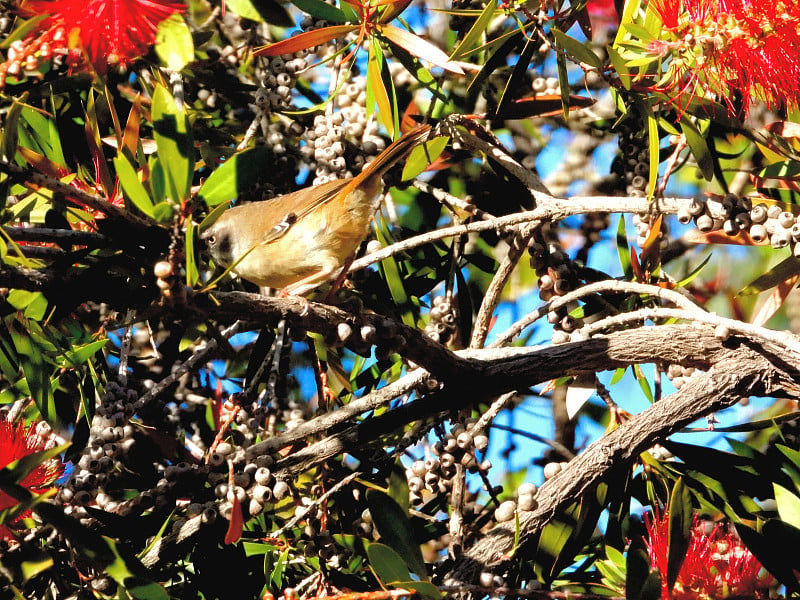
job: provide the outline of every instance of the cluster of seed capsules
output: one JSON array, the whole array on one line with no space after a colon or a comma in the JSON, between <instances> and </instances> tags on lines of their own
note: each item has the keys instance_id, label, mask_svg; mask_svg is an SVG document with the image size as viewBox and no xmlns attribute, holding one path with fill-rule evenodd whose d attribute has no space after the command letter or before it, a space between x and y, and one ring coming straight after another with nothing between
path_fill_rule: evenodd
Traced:
<instances>
[{"instance_id":1,"label":"cluster of seed capsules","mask_svg":"<svg viewBox=\"0 0 800 600\"><path fill-rule=\"evenodd\" d=\"M557 296L562 296L576 289L581 283L576 264L570 258L557 244L547 244L533 238L527 247L530 257L530 264L539 278L539 294L542 301L547 302ZM583 325L582 320L569 314L566 306L548 313L547 318L554 328L552 339L554 344L564 343L570 340L570 334Z\"/></svg>"},{"instance_id":2,"label":"cluster of seed capsules","mask_svg":"<svg viewBox=\"0 0 800 600\"><path fill-rule=\"evenodd\" d=\"M69 477L60 491L60 499L72 505L73 511L79 518L88 516L80 508L93 502L106 510L113 510L121 498L111 490L115 488L115 476L123 467L126 455L131 452L134 444L134 429L130 422L138 395L134 390L128 390L113 382L108 384L107 389L92 421L89 441L83 453Z\"/></svg>"},{"instance_id":3,"label":"cluster of seed capsules","mask_svg":"<svg viewBox=\"0 0 800 600\"><path fill-rule=\"evenodd\" d=\"M705 201L695 199L686 207L681 208L677 214L678 220L684 224L693 222L701 232L721 231L730 236L734 236L741 232L746 233L752 241L758 244L769 243L775 250L791 246L795 256L800 256L800 224L796 215L778 204L753 203L751 198L739 196L735 194L727 194L721 197L712 197Z\"/></svg>"},{"instance_id":4,"label":"cluster of seed capsules","mask_svg":"<svg viewBox=\"0 0 800 600\"><path fill-rule=\"evenodd\" d=\"M689 367L684 367L678 364L671 364L666 367L665 373L668 378L676 389L680 390L686 382L686 380L693 376L697 372L695 368Z\"/></svg>"},{"instance_id":5,"label":"cluster of seed capsules","mask_svg":"<svg viewBox=\"0 0 800 600\"><path fill-rule=\"evenodd\" d=\"M289 109L292 103L292 93L299 74L307 68L308 63L306 58L309 54L308 50L302 49L293 53L272 57L267 64L261 81L261 85L256 94L256 107L268 113Z\"/></svg>"},{"instance_id":6,"label":"cluster of seed capsules","mask_svg":"<svg viewBox=\"0 0 800 600\"><path fill-rule=\"evenodd\" d=\"M457 329L457 316L452 297L449 294L444 296L435 296L432 300L432 304L429 314L429 320L425 327L425 331L426 335L438 343L445 344L449 343L455 334Z\"/></svg>"},{"instance_id":7,"label":"cluster of seed capsules","mask_svg":"<svg viewBox=\"0 0 800 600\"><path fill-rule=\"evenodd\" d=\"M474 452L484 452L488 446L489 439L484 433L472 431L477 420L468 419L465 424L455 424L449 432L431 447L432 455L425 460L417 460L406 470L411 504L418 505L424 501L426 493L449 495L457 469L455 465L460 464L470 472L488 472L492 464L487 460L479 461Z\"/></svg>"},{"instance_id":8,"label":"cluster of seed capsules","mask_svg":"<svg viewBox=\"0 0 800 600\"><path fill-rule=\"evenodd\" d=\"M646 196L650 166L650 157L645 138L641 136L641 130L635 128L626 122L620 126L618 141L620 152L612 164L612 172L616 174L624 186L625 194L631 197L642 197Z\"/></svg>"},{"instance_id":9,"label":"cluster of seed capsules","mask_svg":"<svg viewBox=\"0 0 800 600\"><path fill-rule=\"evenodd\" d=\"M339 178L350 177L361 171L364 165L376 157L387 146L384 140L379 134L379 125L373 120L367 120L366 109L365 81L358 77L345 84L336 98L340 110L315 116L313 126L308 128L302 136L301 154L313 169L315 185Z\"/></svg>"}]
</instances>

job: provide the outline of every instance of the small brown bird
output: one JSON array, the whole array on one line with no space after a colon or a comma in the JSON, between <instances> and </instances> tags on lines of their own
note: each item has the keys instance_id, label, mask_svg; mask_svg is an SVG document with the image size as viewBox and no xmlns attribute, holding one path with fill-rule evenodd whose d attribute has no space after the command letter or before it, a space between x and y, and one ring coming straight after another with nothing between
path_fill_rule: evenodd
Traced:
<instances>
[{"instance_id":1,"label":"small brown bird","mask_svg":"<svg viewBox=\"0 0 800 600\"><path fill-rule=\"evenodd\" d=\"M352 257L368 233L370 221L378 208L383 176L392 166L405 159L414 147L427 139L432 127L422 124L391 144L357 175L350 179L335 180L264 201L250 203L228 209L211 225L200 234L216 264L226 267L233 265L232 270L243 278L263 287L280 289L282 296L306 293L329 278Z\"/></svg>"}]
</instances>

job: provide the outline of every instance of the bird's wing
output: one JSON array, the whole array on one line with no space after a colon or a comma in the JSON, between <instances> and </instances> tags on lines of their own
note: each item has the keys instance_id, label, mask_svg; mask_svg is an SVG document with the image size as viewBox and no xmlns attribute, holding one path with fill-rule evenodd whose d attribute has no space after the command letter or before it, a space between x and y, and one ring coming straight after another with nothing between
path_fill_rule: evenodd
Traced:
<instances>
[{"instance_id":1,"label":"bird's wing","mask_svg":"<svg viewBox=\"0 0 800 600\"><path fill-rule=\"evenodd\" d=\"M304 218L322 205L334 199L339 193L351 181L346 179L339 179L296 191L277 198L276 207L284 213L280 220L276 217L276 224L266 234L259 244L268 244L281 238L296 223ZM272 201L267 199L267 203Z\"/></svg>"}]
</instances>

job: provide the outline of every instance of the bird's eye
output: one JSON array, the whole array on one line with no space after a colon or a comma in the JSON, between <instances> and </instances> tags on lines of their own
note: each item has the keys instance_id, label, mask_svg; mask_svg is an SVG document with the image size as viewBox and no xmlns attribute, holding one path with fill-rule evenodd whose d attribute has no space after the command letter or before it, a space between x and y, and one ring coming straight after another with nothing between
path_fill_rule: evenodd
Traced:
<instances>
[{"instance_id":1,"label":"bird's eye","mask_svg":"<svg viewBox=\"0 0 800 600\"><path fill-rule=\"evenodd\" d=\"M206 240L207 245L211 247L215 246L217 242L217 238L216 235L210 235Z\"/></svg>"}]
</instances>

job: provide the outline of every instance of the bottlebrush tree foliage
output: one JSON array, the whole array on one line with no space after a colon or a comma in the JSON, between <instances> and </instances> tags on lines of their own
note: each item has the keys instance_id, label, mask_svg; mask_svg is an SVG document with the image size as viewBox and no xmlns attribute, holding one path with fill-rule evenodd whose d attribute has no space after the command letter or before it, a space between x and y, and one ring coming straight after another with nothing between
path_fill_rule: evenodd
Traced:
<instances>
[{"instance_id":1,"label":"bottlebrush tree foliage","mask_svg":"<svg viewBox=\"0 0 800 600\"><path fill-rule=\"evenodd\" d=\"M2 1L0 187L0 580L4 598L427 598L753 598L800 594L800 511L798 280L800 276L800 3L741 0L510 0L222 0ZM357 173L389 144L424 121L433 134L390 174L371 233L345 274L299 299L255 289L203 253L202 231L231 204L274 201L279 195ZM282 226L303 226L290 211Z\"/></svg>"}]
</instances>

